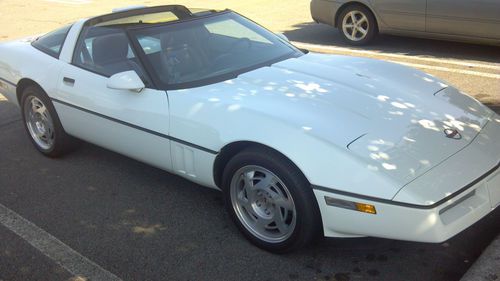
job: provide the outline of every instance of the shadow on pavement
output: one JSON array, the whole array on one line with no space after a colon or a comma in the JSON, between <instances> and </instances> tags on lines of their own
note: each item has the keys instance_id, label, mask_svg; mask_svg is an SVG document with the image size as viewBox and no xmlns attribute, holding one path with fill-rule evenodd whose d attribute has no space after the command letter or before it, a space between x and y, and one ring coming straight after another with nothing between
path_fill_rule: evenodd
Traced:
<instances>
[{"instance_id":1,"label":"shadow on pavement","mask_svg":"<svg viewBox=\"0 0 500 281\"><path fill-rule=\"evenodd\" d=\"M411 55L417 55L442 58L474 60L491 63L496 63L500 62L500 47L481 45L416 38L385 35L379 35L371 45L360 47L354 47L347 44L343 41L337 29L327 25L310 22L293 25L294 30L285 31L284 34L292 41L314 44L342 47L350 47L354 49L370 50L385 53L397 53Z\"/></svg>"}]
</instances>

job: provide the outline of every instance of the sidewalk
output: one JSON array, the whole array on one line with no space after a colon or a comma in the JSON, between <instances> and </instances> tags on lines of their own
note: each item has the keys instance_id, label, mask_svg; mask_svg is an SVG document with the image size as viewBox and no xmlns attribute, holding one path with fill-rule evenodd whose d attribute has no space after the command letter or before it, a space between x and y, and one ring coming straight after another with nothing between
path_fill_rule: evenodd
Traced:
<instances>
[{"instance_id":1,"label":"sidewalk","mask_svg":"<svg viewBox=\"0 0 500 281\"><path fill-rule=\"evenodd\" d=\"M461 281L493 281L500 280L500 234L485 250L472 266L462 278Z\"/></svg>"}]
</instances>

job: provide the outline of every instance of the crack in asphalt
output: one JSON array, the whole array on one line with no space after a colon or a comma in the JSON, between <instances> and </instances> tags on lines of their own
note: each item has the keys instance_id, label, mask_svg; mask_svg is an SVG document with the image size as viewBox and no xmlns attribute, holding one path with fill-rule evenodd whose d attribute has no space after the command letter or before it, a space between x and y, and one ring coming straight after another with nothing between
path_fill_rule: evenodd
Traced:
<instances>
[{"instance_id":1,"label":"crack in asphalt","mask_svg":"<svg viewBox=\"0 0 500 281\"><path fill-rule=\"evenodd\" d=\"M22 118L18 118L18 119L11 120L5 123L1 123L0 126L0 128L6 127L15 123L22 120Z\"/></svg>"}]
</instances>

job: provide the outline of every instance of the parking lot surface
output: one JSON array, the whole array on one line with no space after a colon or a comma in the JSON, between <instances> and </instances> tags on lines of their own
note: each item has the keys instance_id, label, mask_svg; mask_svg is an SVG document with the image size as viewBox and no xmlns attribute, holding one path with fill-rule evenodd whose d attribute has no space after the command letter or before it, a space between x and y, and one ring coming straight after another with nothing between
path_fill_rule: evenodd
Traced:
<instances>
[{"instance_id":1,"label":"parking lot surface","mask_svg":"<svg viewBox=\"0 0 500 281\"><path fill-rule=\"evenodd\" d=\"M306 249L287 255L274 255L260 250L248 243L232 224L224 210L221 194L160 170L86 143L73 153L61 159L46 159L33 148L23 128L18 109L0 98L0 204L36 226L35 234L45 232L61 242L61 252L74 252L102 269L124 280L408 280L458 280L495 236L500 233L500 209L445 243L437 244L416 243L373 238L343 239L326 239ZM307 1L260 1L204 1L176 1L199 7L221 8L229 7L276 31L284 32L297 46L320 52L369 57L393 61L421 69L446 80L500 112L500 48L496 47L390 36L381 36L373 45L363 48L352 48L341 42L336 29L311 22ZM36 1L3 0L0 4L0 41L45 32L79 18L109 12L111 8L141 2L147 5L164 4L174 1L73 1L66 0ZM20 236L0 222L0 280L80 280L64 256L44 251L45 235Z\"/></svg>"},{"instance_id":2,"label":"parking lot surface","mask_svg":"<svg viewBox=\"0 0 500 281\"><path fill-rule=\"evenodd\" d=\"M62 267L53 262L51 259L45 256L23 239L18 236L4 226L0 225L0 280L70 280L73 276Z\"/></svg>"}]
</instances>

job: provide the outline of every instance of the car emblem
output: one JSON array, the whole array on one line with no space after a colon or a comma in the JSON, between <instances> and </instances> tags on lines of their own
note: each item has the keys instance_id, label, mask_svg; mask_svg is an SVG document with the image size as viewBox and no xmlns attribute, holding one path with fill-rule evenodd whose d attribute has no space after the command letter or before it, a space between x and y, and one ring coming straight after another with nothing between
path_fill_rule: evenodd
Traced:
<instances>
[{"instance_id":1,"label":"car emblem","mask_svg":"<svg viewBox=\"0 0 500 281\"><path fill-rule=\"evenodd\" d=\"M445 128L447 129L444 129L445 136L449 138L458 140L462 138L461 134L455 129Z\"/></svg>"}]
</instances>

